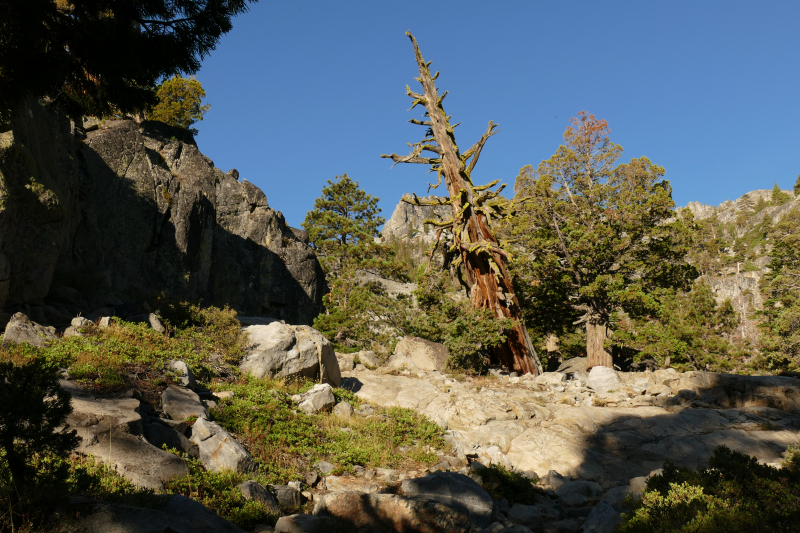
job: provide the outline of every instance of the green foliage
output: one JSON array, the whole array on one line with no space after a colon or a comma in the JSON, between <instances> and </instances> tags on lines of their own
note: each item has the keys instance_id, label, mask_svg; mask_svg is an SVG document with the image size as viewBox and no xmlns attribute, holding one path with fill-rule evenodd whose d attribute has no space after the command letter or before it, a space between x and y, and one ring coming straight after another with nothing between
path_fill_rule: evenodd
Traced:
<instances>
[{"instance_id":1,"label":"green foliage","mask_svg":"<svg viewBox=\"0 0 800 533\"><path fill-rule=\"evenodd\" d=\"M520 473L511 471L500 465L493 465L480 471L479 474L482 480L483 487L491 496L494 500L499 501L505 499L511 505L518 503L526 505L533 505L535 501L534 498L538 491L536 490L535 485L538 481L537 479L529 479Z\"/></svg>"},{"instance_id":2,"label":"green foliage","mask_svg":"<svg viewBox=\"0 0 800 533\"><path fill-rule=\"evenodd\" d=\"M87 115L102 116L110 114L115 107L124 113L136 112L155 102L154 87L156 80L181 72L191 74L200 68L201 62L216 46L221 36L232 29L231 19L248 9L248 0L223 0L211 2L192 0L177 2L158 0L134 4L104 0L91 2L33 0L21 2L2 2L0 9L0 123L28 97L51 99L73 116Z\"/></svg>"},{"instance_id":3,"label":"green foliage","mask_svg":"<svg viewBox=\"0 0 800 533\"><path fill-rule=\"evenodd\" d=\"M313 325L330 339L338 349L347 351L362 348L371 348L381 335L377 334L373 324L374 312L390 304L380 285L364 283L359 280L359 275L368 270L388 278L403 279L403 265L394 260L394 254L391 248L376 243L375 238L379 236L378 228L386 221L379 215L378 198L368 194L345 174L329 180L320 197L315 201L314 209L308 212L302 226L309 234L309 240L322 264L330 290L324 297L325 313L317 317Z\"/></svg>"},{"instance_id":4,"label":"green foliage","mask_svg":"<svg viewBox=\"0 0 800 533\"><path fill-rule=\"evenodd\" d=\"M2 469L9 472L12 482L21 484L31 477L33 459L38 454L50 454L62 457L78 445L79 440L74 431L70 431L65 425L66 418L72 411L70 394L60 386L56 372L57 366L39 357L32 349L16 361L7 360L0 362L0 447L3 452Z\"/></svg>"},{"instance_id":5,"label":"green foliage","mask_svg":"<svg viewBox=\"0 0 800 533\"><path fill-rule=\"evenodd\" d=\"M799 174L796 182L793 188L795 195L796 196L800 196L800 176Z\"/></svg>"},{"instance_id":6,"label":"green foliage","mask_svg":"<svg viewBox=\"0 0 800 533\"><path fill-rule=\"evenodd\" d=\"M184 78L177 74L171 78L164 81L156 88L156 95L158 102L147 115L149 119L188 129L196 136L198 129L190 127L195 123L203 120L203 116L209 109L210 105L201 105L206 94L200 83L194 77Z\"/></svg>"},{"instance_id":7,"label":"green foliage","mask_svg":"<svg viewBox=\"0 0 800 533\"><path fill-rule=\"evenodd\" d=\"M738 352L728 339L739 323L738 317L730 302L726 301L718 305L708 284L704 282L696 282L691 291L685 292L668 289L654 291L653 295L658 303L655 315L635 320L621 313L616 313L612 320L615 332L614 341L616 345L635 350L634 361L652 359L664 367L668 357L671 365L679 371L692 370L728 371L732 365L731 357Z\"/></svg>"},{"instance_id":8,"label":"green foliage","mask_svg":"<svg viewBox=\"0 0 800 533\"><path fill-rule=\"evenodd\" d=\"M763 309L759 314L765 319L760 323L761 332L761 353L756 364L764 369L775 370L787 369L792 370L800 369L800 209L793 209L777 224L772 234L774 241L770 271L763 276L761 289L765 299Z\"/></svg>"},{"instance_id":9,"label":"green foliage","mask_svg":"<svg viewBox=\"0 0 800 533\"><path fill-rule=\"evenodd\" d=\"M268 507L259 501L246 499L236 485L253 478L251 475L238 473L234 471L212 472L204 470L199 460L187 457L190 472L186 475L172 478L165 482L164 489L166 493L179 494L192 498L215 512L223 518L232 522L241 528L248 530L259 524L269 523L274 524L278 518L271 514Z\"/></svg>"},{"instance_id":10,"label":"green foliage","mask_svg":"<svg viewBox=\"0 0 800 533\"><path fill-rule=\"evenodd\" d=\"M503 332L514 326L511 319L498 319L490 309L475 309L467 299L456 300L446 289L450 279L445 272L432 270L426 273L424 267L420 267L417 279L417 288L414 292L418 305L418 309L412 309L401 324L401 329L405 334L419 337L444 344L450 352L449 366L477 371L484 370L488 363L488 349L505 342L506 338Z\"/></svg>"},{"instance_id":11,"label":"green foliage","mask_svg":"<svg viewBox=\"0 0 800 533\"><path fill-rule=\"evenodd\" d=\"M643 498L637 501L630 499L625 503L630 507L617 531L621 533L771 533L796 531L800 512L800 472L796 454L789 455L782 469L759 464L757 459L720 446L715 449L707 468L701 468L696 471L666 463L662 474L649 479Z\"/></svg>"},{"instance_id":12,"label":"green foliage","mask_svg":"<svg viewBox=\"0 0 800 533\"><path fill-rule=\"evenodd\" d=\"M564 134L565 142L550 159L543 161L535 172L532 166L524 167L517 178L515 187L518 209L510 235L517 248L512 267L525 317L535 336L544 337L547 333L564 334L579 317L588 323L607 324L611 313L622 307L630 316L642 316L651 313L657 303L650 293L659 288L685 289L697 273L684 260L691 241L690 229L683 220L675 219L670 183L663 180L664 170L644 157L616 166L623 149L609 140L607 123L581 112Z\"/></svg>"},{"instance_id":13,"label":"green foliage","mask_svg":"<svg viewBox=\"0 0 800 533\"><path fill-rule=\"evenodd\" d=\"M83 329L83 336L73 336L39 350L32 348L25 344L13 346L0 350L0 360L21 360L26 354L40 356L52 364L70 368L70 377L95 388L116 388L134 386L148 388L156 388L172 380L171 373L164 368L171 359L183 360L200 379L209 379L214 375L235 373L233 366L239 363L244 353L246 338L242 333L234 311L228 309L210 308L202 309L192 304L162 304L165 321L173 333L173 337L158 333L146 324L129 323L119 320L104 328L89 326Z\"/></svg>"},{"instance_id":14,"label":"green foliage","mask_svg":"<svg viewBox=\"0 0 800 533\"><path fill-rule=\"evenodd\" d=\"M778 206L782 205L786 203L792 199L790 195L782 191L776 181L771 194L771 204L774 206Z\"/></svg>"},{"instance_id":15,"label":"green foliage","mask_svg":"<svg viewBox=\"0 0 800 533\"><path fill-rule=\"evenodd\" d=\"M218 423L241 438L258 464L264 483L283 483L291 479L298 479L322 459L338 465L339 471L350 471L355 464L367 467L385 466L392 467L407 463L421 463L428 467L437 461L436 455L430 449L444 448L443 430L414 410L399 408L376 408L377 414L370 417L356 416L350 419L340 419L328 414L310 416L296 410L288 396L310 385L303 382L264 381L243 377L238 383L224 386L236 393L232 399L222 401L213 413ZM410 450L400 454L397 446L411 446Z\"/></svg>"}]
</instances>

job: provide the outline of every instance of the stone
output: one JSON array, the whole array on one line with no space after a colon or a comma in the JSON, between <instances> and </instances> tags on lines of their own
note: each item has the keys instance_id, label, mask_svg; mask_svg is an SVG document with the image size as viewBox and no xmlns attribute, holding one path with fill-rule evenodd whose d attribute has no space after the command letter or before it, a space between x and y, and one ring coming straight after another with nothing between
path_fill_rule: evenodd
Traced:
<instances>
[{"instance_id":1,"label":"stone","mask_svg":"<svg viewBox=\"0 0 800 533\"><path fill-rule=\"evenodd\" d=\"M204 467L208 470L219 472L227 470L243 473L249 472L255 469L255 463L250 453L219 425L200 417L193 425L190 442L198 447L198 456Z\"/></svg>"},{"instance_id":2,"label":"stone","mask_svg":"<svg viewBox=\"0 0 800 533\"><path fill-rule=\"evenodd\" d=\"M378 485L364 478L345 476L327 476L325 479L325 487L328 491L335 492L350 491L371 494L376 492L380 489Z\"/></svg>"},{"instance_id":3,"label":"stone","mask_svg":"<svg viewBox=\"0 0 800 533\"><path fill-rule=\"evenodd\" d=\"M416 337L404 337L396 346L393 354L387 363L387 368L395 370L400 369L407 369L413 371L442 371L446 369L450 353L444 345Z\"/></svg>"},{"instance_id":4,"label":"stone","mask_svg":"<svg viewBox=\"0 0 800 533\"><path fill-rule=\"evenodd\" d=\"M579 533L582 529L581 524L574 520L556 520L558 521L547 522L542 525L541 533Z\"/></svg>"},{"instance_id":5,"label":"stone","mask_svg":"<svg viewBox=\"0 0 800 533\"><path fill-rule=\"evenodd\" d=\"M169 478L188 474L189 470L186 460L164 451L153 446L142 437L143 427L141 415L138 413L139 401L133 398L96 398L73 382L61 380L60 385L72 394L72 411L66 421L70 428L75 430L81 441L75 451L79 453L95 457L98 461L110 465L121 475L137 486L158 491L163 489L163 483Z\"/></svg>"},{"instance_id":6,"label":"stone","mask_svg":"<svg viewBox=\"0 0 800 533\"><path fill-rule=\"evenodd\" d=\"M208 411L202 404L198 395L191 390L173 385L169 385L162 394L162 410L174 420L179 421L184 421L192 417L208 419L209 415Z\"/></svg>"},{"instance_id":7,"label":"stone","mask_svg":"<svg viewBox=\"0 0 800 533\"><path fill-rule=\"evenodd\" d=\"M270 514L276 515L280 515L280 508L279 503L276 497L262 485L252 480L248 480L236 486L246 499L258 501L266 506Z\"/></svg>"},{"instance_id":8,"label":"stone","mask_svg":"<svg viewBox=\"0 0 800 533\"><path fill-rule=\"evenodd\" d=\"M354 413L354 410L351 404L347 402L339 402L333 409L333 414L341 418L348 419L352 417Z\"/></svg>"},{"instance_id":9,"label":"stone","mask_svg":"<svg viewBox=\"0 0 800 533\"><path fill-rule=\"evenodd\" d=\"M339 366L340 372L348 372L354 370L355 366L354 358L352 354L346 354L337 352L335 353Z\"/></svg>"},{"instance_id":10,"label":"stone","mask_svg":"<svg viewBox=\"0 0 800 533\"><path fill-rule=\"evenodd\" d=\"M275 322L268 325L255 325L242 328L249 338L251 347L240 366L241 370L259 379L270 376L292 377L305 377L318 380L321 374L323 383L339 387L341 380L339 365L333 347L323 335L309 326L294 326Z\"/></svg>"},{"instance_id":11,"label":"stone","mask_svg":"<svg viewBox=\"0 0 800 533\"><path fill-rule=\"evenodd\" d=\"M131 120L110 120L86 133L80 144L76 139L77 127L51 106L30 100L15 113L0 149L0 160L19 162L1 169L4 184L30 184L26 194L10 194L0 210L0 308L15 304L41 305L42 299L69 298L68 304L85 313L101 306L118 306L120 300L99 287L113 286L116 296L158 292L175 301L195 301L202 297L205 304L237 309L242 315L267 315L299 324L310 324L321 309L325 286L324 275L312 249L295 235L280 212L270 207L265 194L251 183L223 172L201 153L187 131L156 122L135 123ZM53 278L75 279L73 291L52 290ZM85 305L90 301L101 305L90 308Z\"/></svg>"},{"instance_id":12,"label":"stone","mask_svg":"<svg viewBox=\"0 0 800 533\"><path fill-rule=\"evenodd\" d=\"M306 483L309 487L314 487L320 479L320 477L317 472L309 471L304 474L304 478Z\"/></svg>"},{"instance_id":13,"label":"stone","mask_svg":"<svg viewBox=\"0 0 800 533\"><path fill-rule=\"evenodd\" d=\"M546 372L534 378L533 382L538 385L542 385L547 387L551 387L563 385L566 380L566 374L559 372Z\"/></svg>"},{"instance_id":14,"label":"stone","mask_svg":"<svg viewBox=\"0 0 800 533\"><path fill-rule=\"evenodd\" d=\"M291 399L298 404L298 409L305 413L310 415L318 413L322 411L330 411L333 407L335 403L335 399L332 388L329 384L318 384L308 391L304 393L292 396Z\"/></svg>"},{"instance_id":15,"label":"stone","mask_svg":"<svg viewBox=\"0 0 800 533\"><path fill-rule=\"evenodd\" d=\"M531 505L515 504L509 510L507 514L507 520L509 525L523 525L533 530L538 528L541 518L539 508Z\"/></svg>"},{"instance_id":16,"label":"stone","mask_svg":"<svg viewBox=\"0 0 800 533\"><path fill-rule=\"evenodd\" d=\"M165 445L169 448L180 450L186 452L192 452L192 444L186 436L165 424L156 421L151 423L143 424L143 435L146 441L157 448L161 449ZM194 451L196 456L196 449Z\"/></svg>"},{"instance_id":17,"label":"stone","mask_svg":"<svg viewBox=\"0 0 800 533\"><path fill-rule=\"evenodd\" d=\"M78 531L85 533L243 533L243 531L198 502L181 495L172 495L164 497L155 497L152 507L136 507L85 498L74 498L68 503L65 521L71 531Z\"/></svg>"},{"instance_id":18,"label":"stone","mask_svg":"<svg viewBox=\"0 0 800 533\"><path fill-rule=\"evenodd\" d=\"M45 327L35 322L31 322L24 313L18 312L13 315L6 326L2 344L3 347L13 344L27 343L38 348L44 347L47 342L58 340L53 327Z\"/></svg>"},{"instance_id":19,"label":"stone","mask_svg":"<svg viewBox=\"0 0 800 533\"><path fill-rule=\"evenodd\" d=\"M378 367L380 363L378 359L373 351L363 350L353 354L354 360L356 360L361 364L368 368L374 368Z\"/></svg>"},{"instance_id":20,"label":"stone","mask_svg":"<svg viewBox=\"0 0 800 533\"><path fill-rule=\"evenodd\" d=\"M568 359L561 364L558 369L557 372L568 374L585 373L587 372L588 360L586 357L576 357Z\"/></svg>"},{"instance_id":21,"label":"stone","mask_svg":"<svg viewBox=\"0 0 800 533\"><path fill-rule=\"evenodd\" d=\"M595 366L589 372L589 376L587 381L587 385L594 390L598 392L604 393L617 390L623 385L617 373L614 369L602 366Z\"/></svg>"},{"instance_id":22,"label":"stone","mask_svg":"<svg viewBox=\"0 0 800 533\"><path fill-rule=\"evenodd\" d=\"M285 509L298 509L302 504L302 497L301 493L297 488L286 485L272 485L270 486L275 493L275 495L281 507Z\"/></svg>"},{"instance_id":23,"label":"stone","mask_svg":"<svg viewBox=\"0 0 800 533\"><path fill-rule=\"evenodd\" d=\"M279 518L274 529L274 533L329 533L329 525L319 517L311 515L296 514L294 515L286 516Z\"/></svg>"},{"instance_id":24,"label":"stone","mask_svg":"<svg viewBox=\"0 0 800 533\"><path fill-rule=\"evenodd\" d=\"M583 531L587 533L611 533L616 530L616 526L621 520L621 514L624 510L622 503L631 492L629 486L621 486L610 490L603 497L598 504L594 506L584 522L583 527Z\"/></svg>"},{"instance_id":25,"label":"stone","mask_svg":"<svg viewBox=\"0 0 800 533\"><path fill-rule=\"evenodd\" d=\"M533 533L531 529L523 525L519 524L517 524L504 528L498 531L498 533Z\"/></svg>"},{"instance_id":26,"label":"stone","mask_svg":"<svg viewBox=\"0 0 800 533\"><path fill-rule=\"evenodd\" d=\"M391 494L366 494L354 492L336 492L321 496L315 503L313 515L330 515L347 524L351 530L385 530L397 532L416 533L466 533L470 531L469 515L466 509L450 507L440 502L428 499Z\"/></svg>"},{"instance_id":27,"label":"stone","mask_svg":"<svg viewBox=\"0 0 800 533\"><path fill-rule=\"evenodd\" d=\"M404 495L424 498L434 500L450 507L465 509L469 514L470 521L474 527L479 528L486 527L493 521L494 503L491 497L479 484L465 475L453 472L436 472L426 476L414 479L409 479L402 482L401 489Z\"/></svg>"},{"instance_id":28,"label":"stone","mask_svg":"<svg viewBox=\"0 0 800 533\"><path fill-rule=\"evenodd\" d=\"M235 392L233 391L215 391L213 394L217 399L221 401L223 400L227 400L231 399L235 397Z\"/></svg>"},{"instance_id":29,"label":"stone","mask_svg":"<svg viewBox=\"0 0 800 533\"><path fill-rule=\"evenodd\" d=\"M135 323L139 323L148 324L151 328L159 333L165 333L166 329L160 319L156 314L152 313L145 314L133 315L127 318L127 321Z\"/></svg>"},{"instance_id":30,"label":"stone","mask_svg":"<svg viewBox=\"0 0 800 533\"><path fill-rule=\"evenodd\" d=\"M336 468L334 464L324 461L320 461L316 466L319 471L324 475L331 474Z\"/></svg>"},{"instance_id":31,"label":"stone","mask_svg":"<svg viewBox=\"0 0 800 533\"><path fill-rule=\"evenodd\" d=\"M170 360L167 365L167 368L173 373L173 377L178 381L178 384L185 388L194 389L196 385L196 378L191 370L185 362L177 360Z\"/></svg>"}]
</instances>

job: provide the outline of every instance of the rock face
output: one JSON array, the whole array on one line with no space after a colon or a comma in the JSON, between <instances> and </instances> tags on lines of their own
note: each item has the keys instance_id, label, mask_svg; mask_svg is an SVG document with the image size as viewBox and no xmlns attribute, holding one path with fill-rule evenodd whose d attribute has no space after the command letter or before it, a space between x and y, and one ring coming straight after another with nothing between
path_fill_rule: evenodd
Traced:
<instances>
[{"instance_id":1,"label":"rock face","mask_svg":"<svg viewBox=\"0 0 800 533\"><path fill-rule=\"evenodd\" d=\"M416 206L405 202L401 200L396 207L391 217L385 224L382 230L382 237L384 241L395 240L407 240L418 241L425 245L430 245L436 240L436 229L432 227L425 228L424 220L429 219L445 220L452 217L452 209L449 205L443 206ZM442 199L447 200L445 197L429 196L421 199L426 200Z\"/></svg>"},{"instance_id":2,"label":"rock face","mask_svg":"<svg viewBox=\"0 0 800 533\"><path fill-rule=\"evenodd\" d=\"M316 330L307 326L295 326L274 322L268 325L255 325L242 328L249 336L251 347L240 366L241 370L259 378L270 376L293 377L308 377L316 380L321 376L323 382L338 387L341 379L338 361L333 348L329 341Z\"/></svg>"},{"instance_id":3,"label":"rock face","mask_svg":"<svg viewBox=\"0 0 800 533\"><path fill-rule=\"evenodd\" d=\"M401 485L403 494L437 501L449 507L462 508L468 512L473 528L483 528L489 526L492 522L494 503L490 495L479 485L466 475L448 472L437 472L421 478L404 480Z\"/></svg>"},{"instance_id":4,"label":"rock face","mask_svg":"<svg viewBox=\"0 0 800 533\"><path fill-rule=\"evenodd\" d=\"M393 354L387 363L387 367L391 369L399 369L403 368L414 371L442 371L446 369L449 353L447 349L444 345L416 337L404 337L397 345Z\"/></svg>"},{"instance_id":5,"label":"rock face","mask_svg":"<svg viewBox=\"0 0 800 533\"><path fill-rule=\"evenodd\" d=\"M72 316L162 293L169 298L203 301L212 305L229 305L243 315L275 317L299 324L309 324L320 308L325 279L311 247L300 241L286 224L281 213L270 208L263 192L247 181L239 181L237 172L224 173L202 154L185 131L157 123L136 124L131 121L109 121L85 135L69 121L32 102L19 111L9 132L0 134L0 284L0 306L9 312L22 311L39 323L68 322Z\"/></svg>"},{"instance_id":6,"label":"rock face","mask_svg":"<svg viewBox=\"0 0 800 533\"><path fill-rule=\"evenodd\" d=\"M77 431L82 440L76 451L93 456L100 461L114 466L115 470L138 486L152 489L157 491L163 489L163 481L171 477L189 474L189 469L185 460L153 446L142 436L143 430L142 418L138 411L141 402L133 398L97 399L71 382L61 381L62 386L72 394L73 411L67 419L69 426Z\"/></svg>"}]
</instances>

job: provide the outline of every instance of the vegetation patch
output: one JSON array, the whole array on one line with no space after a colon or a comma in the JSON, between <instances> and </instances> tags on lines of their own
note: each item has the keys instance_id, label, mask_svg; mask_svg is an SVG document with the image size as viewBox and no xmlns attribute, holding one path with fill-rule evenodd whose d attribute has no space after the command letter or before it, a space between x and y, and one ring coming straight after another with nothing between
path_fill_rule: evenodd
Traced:
<instances>
[{"instance_id":1,"label":"vegetation patch","mask_svg":"<svg viewBox=\"0 0 800 533\"><path fill-rule=\"evenodd\" d=\"M666 463L662 474L651 478L641 499L628 498L625 503L629 510L618 530L621 533L677 533L681 532L726 533L788 532L796 531L800 513L800 455L797 448L790 448L781 469L758 463L757 459L721 446L715 449L707 467L694 470Z\"/></svg>"}]
</instances>

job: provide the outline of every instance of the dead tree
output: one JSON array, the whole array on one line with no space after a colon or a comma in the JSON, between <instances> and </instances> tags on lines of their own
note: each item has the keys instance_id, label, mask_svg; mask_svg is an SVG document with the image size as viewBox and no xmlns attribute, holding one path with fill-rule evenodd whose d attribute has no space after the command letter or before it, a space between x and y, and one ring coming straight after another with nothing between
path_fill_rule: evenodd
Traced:
<instances>
[{"instance_id":1,"label":"dead tree","mask_svg":"<svg viewBox=\"0 0 800 533\"><path fill-rule=\"evenodd\" d=\"M414 36L406 32L413 44L420 77L415 79L422 84L423 94L413 93L407 85L406 93L413 99L412 109L420 104L425 107L427 120L410 119L411 123L428 127L426 135L419 143L409 144L413 151L407 157L394 154L380 156L398 163L417 163L431 165L431 170L438 173L438 182L430 187L437 188L444 178L449 194L449 202L445 200L430 202L422 201L416 194L403 196L404 201L417 205L452 205L453 218L446 221L428 220L424 221L439 228L438 240L445 229L450 229L453 237L452 244L445 249L445 265L451 264L459 272L462 264L467 278L461 280L467 289L473 307L492 309L499 318L507 317L516 321L513 329L506 332L507 342L496 347L492 359L521 374L530 373L537 375L542 373L542 369L523 321L518 301L514 293L506 264L508 255L496 238L491 227L491 220L507 220L513 206L498 196L505 185L493 190L500 180L481 186L474 186L471 176L485 143L495 132L496 125L490 121L487 129L478 142L462 154L455 140L454 129L459 124L451 125L442 104L447 92L440 97L434 83L439 74L431 76L428 63L424 61ZM422 152L430 152L435 157L423 157Z\"/></svg>"}]
</instances>

